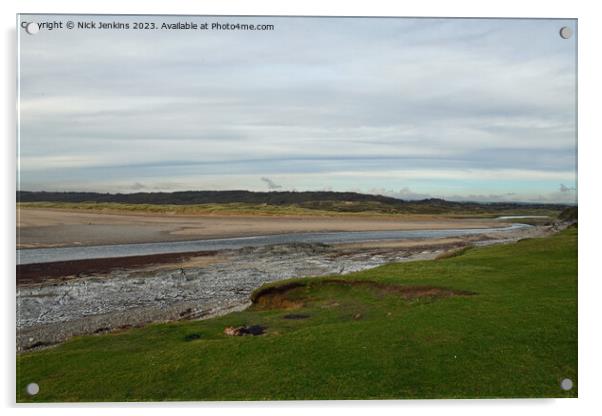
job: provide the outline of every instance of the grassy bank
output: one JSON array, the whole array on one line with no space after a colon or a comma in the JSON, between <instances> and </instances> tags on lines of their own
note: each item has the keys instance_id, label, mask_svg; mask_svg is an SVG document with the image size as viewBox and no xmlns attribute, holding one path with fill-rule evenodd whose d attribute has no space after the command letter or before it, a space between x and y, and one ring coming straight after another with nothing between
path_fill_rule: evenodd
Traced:
<instances>
[{"instance_id":1,"label":"grassy bank","mask_svg":"<svg viewBox=\"0 0 602 416\"><path fill-rule=\"evenodd\" d=\"M269 285L253 293L254 304L250 309L211 320L161 324L104 335L77 338L58 347L17 356L17 401L110 401L308 399L472 398L477 397L576 397L577 391L577 230L570 229L549 238L524 240L516 244L473 249L446 259L389 265L343 277L299 279ZM266 328L264 336L229 337L223 334L225 326L260 325ZM40 384L40 393L32 398L23 393L29 382ZM562 391L559 386L564 377L576 382L572 391Z\"/></svg>"},{"instance_id":2,"label":"grassy bank","mask_svg":"<svg viewBox=\"0 0 602 416\"><path fill-rule=\"evenodd\" d=\"M149 204L139 203L135 204L108 202L22 202L17 204L17 208L36 208L74 210L103 213L163 214L168 215L246 215L269 216L332 216L336 215L355 216L387 216L421 218L445 217L456 218L494 218L501 215L548 215L555 218L558 214L559 210L526 207L506 210L476 211L463 210L435 211L431 212L427 209L415 209L411 207L400 209L393 208L376 202L340 202L336 202L316 204L310 207L295 204L287 205L256 204L250 203L221 203L180 205L182 204Z\"/></svg>"},{"instance_id":3,"label":"grassy bank","mask_svg":"<svg viewBox=\"0 0 602 416\"><path fill-rule=\"evenodd\" d=\"M17 208L40 208L74 210L81 210L90 212L107 213L161 214L172 215L246 215L269 216L313 216L350 215L368 215L383 214L376 211L363 211L354 213L304 208L296 205L280 205L236 203L196 204L186 205L164 204L131 204L106 202L108 203L83 202L79 203L61 202L27 202L17 204Z\"/></svg>"}]
</instances>

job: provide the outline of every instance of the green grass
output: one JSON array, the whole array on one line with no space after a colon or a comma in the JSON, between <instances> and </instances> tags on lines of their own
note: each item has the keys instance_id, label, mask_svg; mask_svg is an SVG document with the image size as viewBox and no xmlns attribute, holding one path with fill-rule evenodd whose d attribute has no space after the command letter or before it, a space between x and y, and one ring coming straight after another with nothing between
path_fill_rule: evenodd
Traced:
<instances>
[{"instance_id":1,"label":"green grass","mask_svg":"<svg viewBox=\"0 0 602 416\"><path fill-rule=\"evenodd\" d=\"M82 401L332 399L490 398L499 397L577 397L577 229L570 229L549 238L525 240L515 244L472 249L458 256L441 260L387 265L344 278L404 287L431 286L474 292L473 296L404 299L399 293L362 285L329 284L326 278L300 279L270 284L254 294L257 298L269 288L291 283L301 283L275 300L304 305L293 311L266 307L258 303L248 310L209 320L152 325L119 333L76 338L56 348L17 356L17 401ZM226 325L266 325L267 333L261 336L229 337L222 334ZM24 394L25 386L32 381L40 384L40 393L33 398ZM576 383L572 391L566 392L558 387L562 379L569 377ZM307 319L287 320L282 317L290 313L310 315Z\"/></svg>"},{"instance_id":2,"label":"green grass","mask_svg":"<svg viewBox=\"0 0 602 416\"><path fill-rule=\"evenodd\" d=\"M235 215L239 214L260 215L331 215L334 213L330 212L309 209L293 206L280 206L264 204L233 203L213 204L198 204L186 205L164 204L137 204L115 203L106 203L84 202L80 203L60 202L29 202L17 204L18 208L44 208L57 209L80 210L99 212L113 212L146 213L180 215L221 215Z\"/></svg>"},{"instance_id":3,"label":"green grass","mask_svg":"<svg viewBox=\"0 0 602 416\"><path fill-rule=\"evenodd\" d=\"M140 204L84 202L80 203L58 202L29 202L17 204L17 208L42 208L76 210L82 210L94 212L118 213L125 212L125 213L183 215L246 215L269 216L318 216L351 215L359 216L366 215L401 215L381 212L375 210L368 209L355 212L346 212L324 209L307 208L296 205L281 205L238 203L195 204L187 205L163 204Z\"/></svg>"}]
</instances>

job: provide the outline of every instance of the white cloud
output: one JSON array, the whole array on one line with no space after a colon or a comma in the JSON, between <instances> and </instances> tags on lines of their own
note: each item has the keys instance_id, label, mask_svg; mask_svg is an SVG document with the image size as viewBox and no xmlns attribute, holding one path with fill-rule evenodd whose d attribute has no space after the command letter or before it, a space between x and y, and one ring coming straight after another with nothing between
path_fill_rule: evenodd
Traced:
<instances>
[{"instance_id":1,"label":"white cloud","mask_svg":"<svg viewBox=\"0 0 602 416\"><path fill-rule=\"evenodd\" d=\"M510 189L522 181L550 181L571 183L575 176L575 42L560 40L556 27L574 22L553 20L337 19L236 18L240 21L276 24L273 33L211 32L193 35L188 32L83 32L55 31L21 39L21 183L24 188L66 187L77 177L77 186L118 190L137 182L153 189L161 184L197 184L216 189L245 186L253 190L262 176L278 182L285 175L299 178L290 187L348 189L364 177L367 187L397 188L402 179L432 181L432 187L443 187L442 180L485 180ZM548 182L530 185L532 194L547 193ZM431 192L412 182L417 194ZM474 190L468 185L456 192L467 195ZM231 181L232 175L241 175L239 186ZM323 175L330 174L333 182L328 184ZM128 18L107 16L108 21Z\"/></svg>"},{"instance_id":2,"label":"white cloud","mask_svg":"<svg viewBox=\"0 0 602 416\"><path fill-rule=\"evenodd\" d=\"M476 179L482 181L493 180L491 181L506 180L560 180L568 178L574 178L575 174L574 171L549 171L527 170L505 169L472 169L444 170L417 169L413 170L394 170L365 172L357 171L334 172L332 175L337 176L384 178L415 179L430 179L434 180L441 179L461 180L472 179Z\"/></svg>"}]
</instances>

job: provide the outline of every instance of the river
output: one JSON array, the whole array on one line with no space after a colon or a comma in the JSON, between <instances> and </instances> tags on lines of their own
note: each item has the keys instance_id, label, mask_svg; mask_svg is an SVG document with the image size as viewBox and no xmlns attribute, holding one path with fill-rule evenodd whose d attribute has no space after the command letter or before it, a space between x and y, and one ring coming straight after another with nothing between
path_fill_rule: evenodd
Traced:
<instances>
[{"instance_id":1,"label":"river","mask_svg":"<svg viewBox=\"0 0 602 416\"><path fill-rule=\"evenodd\" d=\"M211 251L227 249L237 249L245 247L256 247L279 244L302 243L318 243L331 244L386 240L419 239L424 239L474 235L503 231L511 231L532 226L518 223L506 227L486 228L477 229L473 228L438 230L384 231L295 233L246 237L151 243L61 247L53 248L25 249L17 250L17 265L49 262L104 258L200 251ZM516 217L505 217L505 219Z\"/></svg>"}]
</instances>

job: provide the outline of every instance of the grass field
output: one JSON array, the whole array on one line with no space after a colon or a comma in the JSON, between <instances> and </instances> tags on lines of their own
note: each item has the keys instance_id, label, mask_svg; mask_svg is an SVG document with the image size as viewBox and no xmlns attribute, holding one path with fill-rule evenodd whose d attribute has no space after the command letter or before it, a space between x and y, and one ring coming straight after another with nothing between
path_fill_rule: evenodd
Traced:
<instances>
[{"instance_id":1,"label":"grass field","mask_svg":"<svg viewBox=\"0 0 602 416\"><path fill-rule=\"evenodd\" d=\"M229 400L295 399L389 399L531 397L577 397L577 230L573 228L548 238L525 240L515 244L472 249L442 260L392 264L342 277L296 279L264 287L254 293L255 304L248 310L209 320L158 324L111 334L76 338L56 348L17 356L17 401L70 401ZM223 332L226 326L261 325L268 329L262 336L227 337ZM25 386L32 381L40 385L40 393L32 398L25 394ZM568 393L559 388L562 379L571 378L576 386Z\"/></svg>"},{"instance_id":2,"label":"grass field","mask_svg":"<svg viewBox=\"0 0 602 416\"><path fill-rule=\"evenodd\" d=\"M396 209L386 205L375 202L357 202L333 201L332 202L306 206L293 204L289 205L256 204L248 203L224 203L180 205L176 204L134 204L107 202L22 202L17 204L17 208L36 208L78 210L103 213L127 213L150 214L185 215L247 215L270 216L324 216L343 215L366 216L394 216L398 217L409 216L416 217L447 216L457 218L473 217L486 218L492 218L502 215L548 215L554 217L558 216L558 210L525 207L507 210L475 211L452 210L446 211L435 210L431 212L423 208L417 209L410 207L402 209Z\"/></svg>"},{"instance_id":3,"label":"grass field","mask_svg":"<svg viewBox=\"0 0 602 416\"><path fill-rule=\"evenodd\" d=\"M86 203L54 202L28 202L17 204L17 208L43 208L58 209L81 210L97 212L140 213L182 215L269 215L332 215L334 212L315 210L293 206L279 206L264 204L233 203L215 204L176 205L168 204L141 204L109 203L96 203L92 202Z\"/></svg>"}]
</instances>

